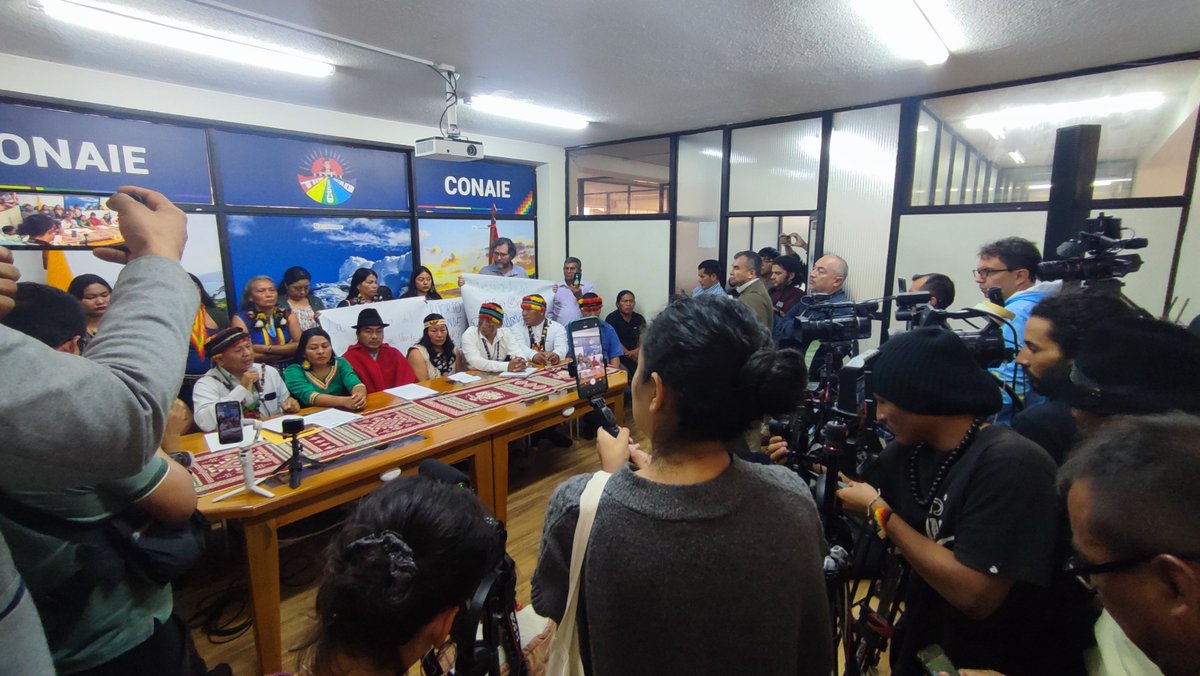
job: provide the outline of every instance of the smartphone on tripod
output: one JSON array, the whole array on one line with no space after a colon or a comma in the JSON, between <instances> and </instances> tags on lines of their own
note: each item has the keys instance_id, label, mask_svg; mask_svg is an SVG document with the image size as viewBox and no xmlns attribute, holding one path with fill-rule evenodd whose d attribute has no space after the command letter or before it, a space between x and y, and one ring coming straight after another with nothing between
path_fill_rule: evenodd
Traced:
<instances>
[{"instance_id":1,"label":"smartphone on tripod","mask_svg":"<svg viewBox=\"0 0 1200 676\"><path fill-rule=\"evenodd\" d=\"M217 439L222 444L230 444L242 442L243 437L241 410L241 404L236 401L218 401L215 405L215 410L217 422Z\"/></svg>"}]
</instances>

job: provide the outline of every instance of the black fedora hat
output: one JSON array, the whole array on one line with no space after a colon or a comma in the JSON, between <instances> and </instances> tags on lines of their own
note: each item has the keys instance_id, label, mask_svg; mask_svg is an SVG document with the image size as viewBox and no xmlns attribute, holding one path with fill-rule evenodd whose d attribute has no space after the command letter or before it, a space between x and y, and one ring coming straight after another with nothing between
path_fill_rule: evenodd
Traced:
<instances>
[{"instance_id":1,"label":"black fedora hat","mask_svg":"<svg viewBox=\"0 0 1200 676\"><path fill-rule=\"evenodd\" d=\"M357 324L350 328L357 329L371 327L386 327L390 324L384 323L378 311L373 308L365 308L359 314Z\"/></svg>"}]
</instances>

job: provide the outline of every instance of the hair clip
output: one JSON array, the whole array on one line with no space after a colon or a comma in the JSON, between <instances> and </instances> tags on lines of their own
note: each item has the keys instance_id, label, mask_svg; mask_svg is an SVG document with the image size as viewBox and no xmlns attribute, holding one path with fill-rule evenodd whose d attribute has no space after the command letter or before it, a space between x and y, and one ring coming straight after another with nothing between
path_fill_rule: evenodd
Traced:
<instances>
[{"instance_id":1,"label":"hair clip","mask_svg":"<svg viewBox=\"0 0 1200 676\"><path fill-rule=\"evenodd\" d=\"M369 535L361 537L351 542L348 546L348 551L357 552L368 548L377 546L388 555L390 572L393 577L401 573L413 575L417 572L417 566L413 557L413 550L398 534L390 530L384 530L378 535Z\"/></svg>"}]
</instances>

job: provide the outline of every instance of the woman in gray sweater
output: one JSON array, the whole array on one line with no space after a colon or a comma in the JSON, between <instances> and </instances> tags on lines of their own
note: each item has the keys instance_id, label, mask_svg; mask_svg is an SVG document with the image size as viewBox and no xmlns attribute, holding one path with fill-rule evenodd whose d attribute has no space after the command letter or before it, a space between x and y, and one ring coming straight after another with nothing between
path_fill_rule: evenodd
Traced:
<instances>
[{"instance_id":1,"label":"woman in gray sweater","mask_svg":"<svg viewBox=\"0 0 1200 676\"><path fill-rule=\"evenodd\" d=\"M590 674L830 674L833 667L832 635L822 567L824 547L816 507L807 486L786 469L746 463L728 452L729 444L762 414L792 411L807 378L801 354L792 350L774 351L769 336L744 305L714 297L675 299L646 330L632 388L632 415L653 443L648 457L634 449L642 468L635 473L624 465L630 458L629 429L615 438L600 430L597 442L604 468L615 472L604 489L586 553L578 616L583 661ZM547 512L539 561L532 580L533 605L540 614L561 621L566 602L570 559L581 494L590 474L573 477L555 489Z\"/></svg>"}]
</instances>

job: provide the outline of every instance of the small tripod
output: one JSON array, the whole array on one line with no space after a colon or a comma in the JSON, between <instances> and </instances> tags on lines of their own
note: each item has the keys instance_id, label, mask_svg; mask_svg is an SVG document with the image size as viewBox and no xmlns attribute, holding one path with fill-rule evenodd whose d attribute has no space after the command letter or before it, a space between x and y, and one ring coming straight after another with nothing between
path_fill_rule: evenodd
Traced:
<instances>
[{"instance_id":1,"label":"small tripod","mask_svg":"<svg viewBox=\"0 0 1200 676\"><path fill-rule=\"evenodd\" d=\"M289 485L293 490L301 485L303 471L306 467L314 469L325 465L319 461L302 455L298 434L304 429L304 418L296 417L284 419L281 426L284 434L290 435L292 452L291 456L277 466L273 473L281 471L286 467L289 472Z\"/></svg>"}]
</instances>

